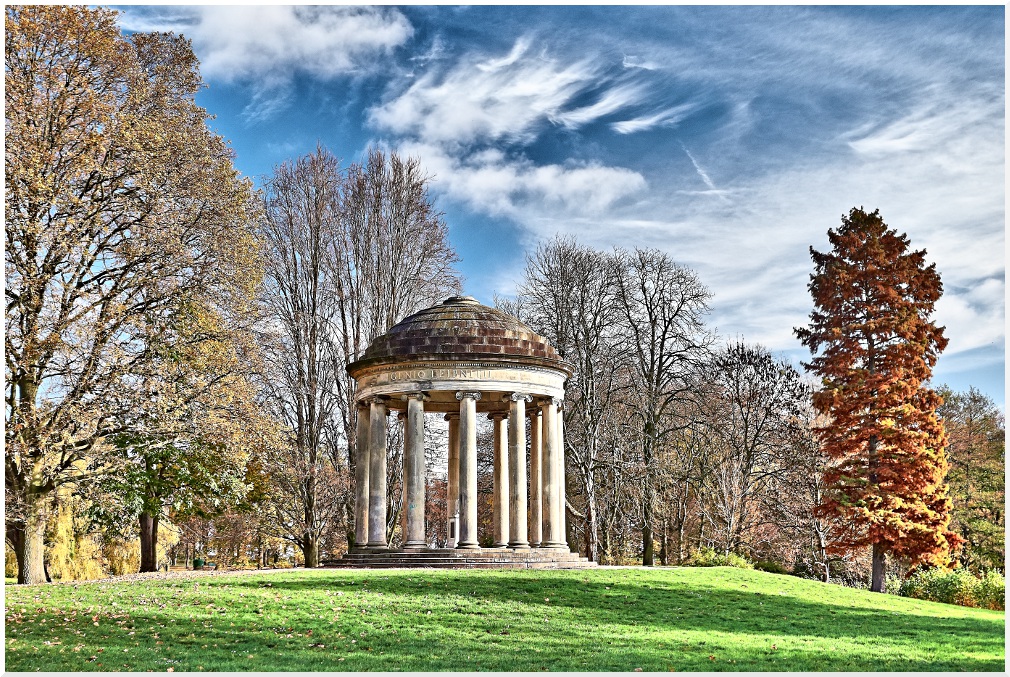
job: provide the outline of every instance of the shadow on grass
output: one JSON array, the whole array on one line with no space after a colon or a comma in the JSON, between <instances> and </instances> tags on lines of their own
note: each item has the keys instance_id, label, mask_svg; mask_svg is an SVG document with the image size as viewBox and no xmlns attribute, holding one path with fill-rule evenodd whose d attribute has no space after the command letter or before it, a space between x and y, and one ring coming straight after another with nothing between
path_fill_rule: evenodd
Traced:
<instances>
[{"instance_id":1,"label":"shadow on grass","mask_svg":"<svg viewBox=\"0 0 1010 677\"><path fill-rule=\"evenodd\" d=\"M119 603L131 605L129 624L116 628L124 619L101 612L101 645L87 613L66 621L60 634L89 646L77 654L59 652L64 646L43 646L34 663L24 653L8 653L8 667L74 670L123 668L135 650L151 656L147 663L130 663L131 668L233 670L631 670L638 666L648 670L1000 670L1003 663L1003 622L999 615L956 617L961 610L953 606L949 617L939 605L917 607L894 597L857 595L837 587L752 572L644 569L603 569L592 571L292 571L290 575L167 581L119 589ZM34 646L50 638L37 623L17 626L34 634ZM107 647L93 663L86 660L97 645ZM87 632L88 638L74 639L67 631ZM75 594L67 588L55 596L71 599ZM905 610L893 613L887 605L896 604Z\"/></svg>"},{"instance_id":2,"label":"shadow on grass","mask_svg":"<svg viewBox=\"0 0 1010 677\"><path fill-rule=\"evenodd\" d=\"M280 581L244 581L238 585L288 591L318 590L324 579L337 590L355 589L391 595L425 597L450 595L538 606L545 609L560 606L583 612L601 626L644 625L663 631L681 630L847 638L871 637L877 640L907 642L915 638L930 637L954 640L959 636L987 637L991 646L1004 646L1004 624L1001 618L942 617L884 609L897 598L882 595L862 608L831 601L830 594L837 591L827 584L784 578L783 585L825 586L824 601L757 591L728 590L723 587L663 581L662 570L637 570L602 570L611 574L610 580L598 581L599 571L589 578L574 572L543 571L529 572L497 572L492 576L466 571L357 572L353 577L336 572L321 578L314 572L305 572L311 578ZM404 583L413 578L414 585Z\"/></svg>"}]
</instances>

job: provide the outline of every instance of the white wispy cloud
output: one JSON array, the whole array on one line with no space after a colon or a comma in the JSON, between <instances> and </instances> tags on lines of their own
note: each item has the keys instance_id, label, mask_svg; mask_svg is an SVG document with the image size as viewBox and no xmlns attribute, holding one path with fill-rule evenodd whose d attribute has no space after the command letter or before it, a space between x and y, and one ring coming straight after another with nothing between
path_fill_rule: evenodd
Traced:
<instances>
[{"instance_id":1,"label":"white wispy cloud","mask_svg":"<svg viewBox=\"0 0 1010 677\"><path fill-rule=\"evenodd\" d=\"M493 58L475 64L475 67L482 72L492 73L514 64L527 52L531 41L526 37L522 37L516 41L511 51L507 56L495 59Z\"/></svg>"},{"instance_id":2,"label":"white wispy cloud","mask_svg":"<svg viewBox=\"0 0 1010 677\"><path fill-rule=\"evenodd\" d=\"M551 120L569 129L575 129L639 102L645 98L643 88L638 85L620 85L608 90L593 104L551 116Z\"/></svg>"},{"instance_id":3,"label":"white wispy cloud","mask_svg":"<svg viewBox=\"0 0 1010 677\"><path fill-rule=\"evenodd\" d=\"M491 149L462 156L456 155L439 146L413 142L399 143L400 153L424 158L425 166L434 176L433 188L440 193L477 211L496 216L507 216L522 224L532 209L542 216L552 214L562 218L605 212L622 200L639 194L647 188L647 182L640 173L625 168L604 166L596 163L538 165L522 157L510 157L500 151Z\"/></svg>"},{"instance_id":4,"label":"white wispy cloud","mask_svg":"<svg viewBox=\"0 0 1010 677\"><path fill-rule=\"evenodd\" d=\"M639 102L646 93L634 83L611 83L601 80L600 68L590 58L562 59L534 52L531 37L521 37L504 57L475 52L466 55L448 69L434 69L420 75L407 87L367 113L372 126L395 137L400 151L421 157L438 178L435 187L442 194L477 211L522 220L522 214L534 205L542 213L577 215L607 210L623 199L641 192L647 184L640 172L597 162L533 163L521 149L550 124L573 130ZM595 92L595 101L578 107L573 102ZM499 147L501 143L519 145L516 151L508 154Z\"/></svg>"},{"instance_id":5,"label":"white wispy cloud","mask_svg":"<svg viewBox=\"0 0 1010 677\"><path fill-rule=\"evenodd\" d=\"M985 94L966 96L959 89L936 90L892 124L874 124L881 138L890 138L893 129L914 125L931 131L914 144L876 143L866 130L825 141L833 150L763 172L739 176L734 183L720 188L686 149L692 168L709 190L644 191L591 217L539 213L535 206L517 210L514 217L542 238L557 232L572 233L594 246L607 247L631 244L664 249L679 261L695 269L714 293L712 324L777 350L802 354L792 328L807 324L811 303L806 287L812 267L807 248L827 250L826 229L840 226L840 217L854 206L879 209L890 226L908 234L913 248L924 248L941 273L947 291L935 310L937 323L948 326L949 346L939 368L977 368L979 364L1001 362L1005 327L1005 249L1003 121L1002 105ZM734 195L733 203L705 199L727 189ZM662 178L648 175L649 186L661 185ZM852 148L854 137L866 141L867 146Z\"/></svg>"},{"instance_id":6,"label":"white wispy cloud","mask_svg":"<svg viewBox=\"0 0 1010 677\"><path fill-rule=\"evenodd\" d=\"M128 30L170 30L182 33L193 40L195 50L200 58L202 75L210 81L247 83L252 89L252 99L244 112L248 120L261 120L270 118L288 105L289 86L298 75L305 75L324 81L352 73L368 71L381 67L377 61L408 40L413 30L406 18L394 9L370 7L330 6L253 5L244 7L226 6L196 6L174 9L124 8L119 24Z\"/></svg>"},{"instance_id":7,"label":"white wispy cloud","mask_svg":"<svg viewBox=\"0 0 1010 677\"><path fill-rule=\"evenodd\" d=\"M621 134L628 134L645 131L658 127L674 127L697 109L698 104L690 103L668 108L655 113L630 119L613 122L610 126L613 130Z\"/></svg>"},{"instance_id":8,"label":"white wispy cloud","mask_svg":"<svg viewBox=\"0 0 1010 677\"><path fill-rule=\"evenodd\" d=\"M659 68L659 65L653 62L645 60L633 55L629 55L625 54L622 61L622 66L629 69L636 68L646 70L655 70Z\"/></svg>"},{"instance_id":9,"label":"white wispy cloud","mask_svg":"<svg viewBox=\"0 0 1010 677\"><path fill-rule=\"evenodd\" d=\"M506 57L495 59L478 54L467 55L445 72L429 71L419 77L403 91L369 111L369 122L382 131L437 144L532 140L539 125L563 115L565 108L574 97L595 82L598 76L597 70L587 58L569 63L541 55L530 56L528 42L521 38ZM583 112L582 121L589 121L590 117Z\"/></svg>"}]
</instances>

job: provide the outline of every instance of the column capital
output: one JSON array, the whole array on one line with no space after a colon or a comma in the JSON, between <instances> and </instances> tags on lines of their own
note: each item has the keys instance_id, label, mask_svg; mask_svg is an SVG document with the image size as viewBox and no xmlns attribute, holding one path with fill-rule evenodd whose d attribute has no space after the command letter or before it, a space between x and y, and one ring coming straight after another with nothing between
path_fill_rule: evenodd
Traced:
<instances>
[{"instance_id":1,"label":"column capital","mask_svg":"<svg viewBox=\"0 0 1010 677\"><path fill-rule=\"evenodd\" d=\"M493 421L500 420L504 420L508 415L504 412L488 412L488 419Z\"/></svg>"},{"instance_id":2,"label":"column capital","mask_svg":"<svg viewBox=\"0 0 1010 677\"><path fill-rule=\"evenodd\" d=\"M502 396L502 401L509 401L516 402L522 400L526 402L531 402L533 398L531 394L520 392L514 392L509 394L507 393Z\"/></svg>"},{"instance_id":3,"label":"column capital","mask_svg":"<svg viewBox=\"0 0 1010 677\"><path fill-rule=\"evenodd\" d=\"M545 405L552 405L560 408L563 404L564 400L562 398L552 397L543 397L538 399L538 404L542 406Z\"/></svg>"},{"instance_id":4,"label":"column capital","mask_svg":"<svg viewBox=\"0 0 1010 677\"><path fill-rule=\"evenodd\" d=\"M355 401L355 407L358 409L366 409L370 406L369 398L360 398Z\"/></svg>"},{"instance_id":5,"label":"column capital","mask_svg":"<svg viewBox=\"0 0 1010 677\"><path fill-rule=\"evenodd\" d=\"M449 413L445 414L444 419L446 421L458 420L461 414L457 413Z\"/></svg>"},{"instance_id":6,"label":"column capital","mask_svg":"<svg viewBox=\"0 0 1010 677\"><path fill-rule=\"evenodd\" d=\"M478 391L457 391L456 394L456 400L463 400L464 398L471 399L475 401L481 400L482 394Z\"/></svg>"},{"instance_id":7,"label":"column capital","mask_svg":"<svg viewBox=\"0 0 1010 677\"><path fill-rule=\"evenodd\" d=\"M379 395L381 396L374 396L363 399L369 405L380 405L388 407L388 403L389 397Z\"/></svg>"},{"instance_id":8,"label":"column capital","mask_svg":"<svg viewBox=\"0 0 1010 677\"><path fill-rule=\"evenodd\" d=\"M422 402L427 401L431 398L427 393L418 391L420 392L414 392L402 394L399 399L405 400L409 400L414 399L419 400Z\"/></svg>"},{"instance_id":9,"label":"column capital","mask_svg":"<svg viewBox=\"0 0 1010 677\"><path fill-rule=\"evenodd\" d=\"M397 420L401 421L405 419L407 415L405 412L397 412Z\"/></svg>"}]
</instances>

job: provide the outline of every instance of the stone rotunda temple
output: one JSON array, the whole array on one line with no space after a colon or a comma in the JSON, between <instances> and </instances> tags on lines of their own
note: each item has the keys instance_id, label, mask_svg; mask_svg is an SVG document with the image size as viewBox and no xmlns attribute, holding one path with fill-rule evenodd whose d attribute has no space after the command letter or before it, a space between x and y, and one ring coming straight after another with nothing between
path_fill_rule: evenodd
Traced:
<instances>
[{"instance_id":1,"label":"stone rotunda temple","mask_svg":"<svg viewBox=\"0 0 1010 677\"><path fill-rule=\"evenodd\" d=\"M567 567L591 564L570 551L565 541L565 513L562 403L564 382L573 372L548 341L510 315L480 304L469 296L455 296L402 320L370 345L360 359L346 366L357 385L357 448L368 451L356 465L355 546L338 564L348 566L444 566ZM448 548L433 549L426 542L424 432L426 412L444 414L448 424ZM404 424L403 475L404 511L402 549L390 550L386 540L386 509L387 415L395 410ZM480 549L477 537L477 415L488 415L494 427L493 547ZM525 418L529 417L531 432L527 441Z\"/></svg>"}]
</instances>

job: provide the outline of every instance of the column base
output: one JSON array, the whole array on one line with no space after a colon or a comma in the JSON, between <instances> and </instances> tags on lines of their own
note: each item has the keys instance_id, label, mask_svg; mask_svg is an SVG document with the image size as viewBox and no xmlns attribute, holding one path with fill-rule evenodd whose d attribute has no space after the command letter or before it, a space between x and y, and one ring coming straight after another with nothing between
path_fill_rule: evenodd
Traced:
<instances>
[{"instance_id":1,"label":"column base","mask_svg":"<svg viewBox=\"0 0 1010 677\"><path fill-rule=\"evenodd\" d=\"M530 550L531 546L527 543L511 543L507 546L513 550Z\"/></svg>"},{"instance_id":2,"label":"column base","mask_svg":"<svg viewBox=\"0 0 1010 677\"><path fill-rule=\"evenodd\" d=\"M508 547L508 543L495 543L489 548L494 549L500 549Z\"/></svg>"},{"instance_id":3,"label":"column base","mask_svg":"<svg viewBox=\"0 0 1010 677\"><path fill-rule=\"evenodd\" d=\"M456 549L471 550L481 550L479 544L475 543L459 543L456 545Z\"/></svg>"},{"instance_id":4,"label":"column base","mask_svg":"<svg viewBox=\"0 0 1010 677\"><path fill-rule=\"evenodd\" d=\"M543 543L538 547L541 549L563 550L570 551L568 544L563 542L546 542L548 543Z\"/></svg>"},{"instance_id":5,"label":"column base","mask_svg":"<svg viewBox=\"0 0 1010 677\"><path fill-rule=\"evenodd\" d=\"M418 543L413 543L409 542L403 545L403 550L423 550L428 549L427 544L422 542Z\"/></svg>"},{"instance_id":6,"label":"column base","mask_svg":"<svg viewBox=\"0 0 1010 677\"><path fill-rule=\"evenodd\" d=\"M364 547L369 550L384 549L388 549L389 547L387 543L377 542L379 543L369 543Z\"/></svg>"}]
</instances>

